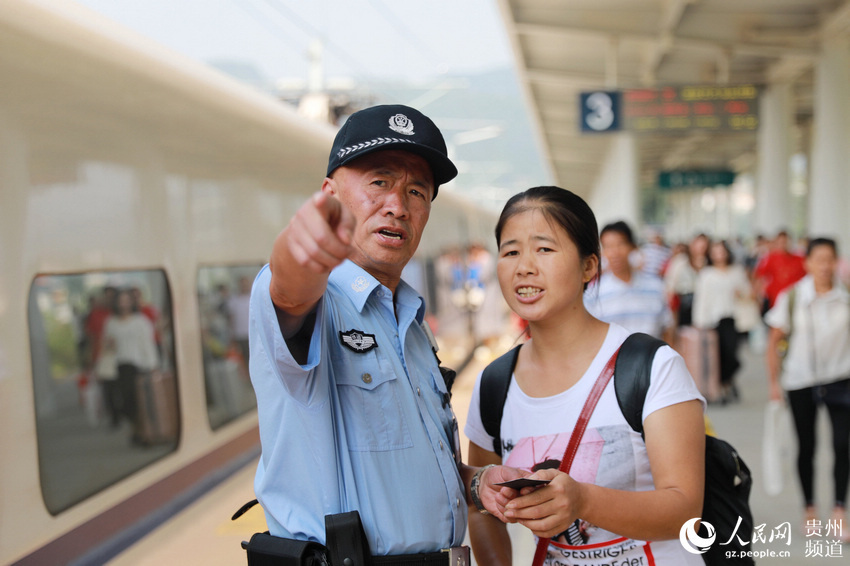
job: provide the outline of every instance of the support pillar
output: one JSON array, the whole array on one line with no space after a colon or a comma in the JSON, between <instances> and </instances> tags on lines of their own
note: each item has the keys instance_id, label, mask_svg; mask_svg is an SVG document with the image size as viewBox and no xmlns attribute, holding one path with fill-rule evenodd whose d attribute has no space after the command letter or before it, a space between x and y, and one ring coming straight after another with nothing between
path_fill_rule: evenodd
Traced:
<instances>
[{"instance_id":1,"label":"support pillar","mask_svg":"<svg viewBox=\"0 0 850 566\"><path fill-rule=\"evenodd\" d=\"M850 37L825 39L815 72L814 114L809 202L808 230L811 236L837 237L840 251L845 257L850 249L850 195L850 110Z\"/></svg>"},{"instance_id":2,"label":"support pillar","mask_svg":"<svg viewBox=\"0 0 850 566\"><path fill-rule=\"evenodd\" d=\"M786 83L769 85L760 98L760 121L758 135L758 156L756 190L756 203L754 224L755 230L771 238L779 229L790 227L791 218L790 201L790 182L789 167L792 148L792 130L794 122L791 86Z\"/></svg>"},{"instance_id":3,"label":"support pillar","mask_svg":"<svg viewBox=\"0 0 850 566\"><path fill-rule=\"evenodd\" d=\"M594 212L600 230L605 224L619 220L625 220L636 234L640 233L641 222L639 206L639 174L637 146L633 133L623 133L615 135L600 174L592 191L589 204Z\"/></svg>"}]
</instances>

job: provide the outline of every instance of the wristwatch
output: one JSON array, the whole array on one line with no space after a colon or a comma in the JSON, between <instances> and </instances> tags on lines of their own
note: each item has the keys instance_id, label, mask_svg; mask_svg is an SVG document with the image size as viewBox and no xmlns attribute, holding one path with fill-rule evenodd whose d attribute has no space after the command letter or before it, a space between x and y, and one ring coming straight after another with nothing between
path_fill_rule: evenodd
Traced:
<instances>
[{"instance_id":1,"label":"wristwatch","mask_svg":"<svg viewBox=\"0 0 850 566\"><path fill-rule=\"evenodd\" d=\"M489 515L490 514L485 508L481 501L479 494L479 490L480 480L485 471L495 466L494 463L483 467L476 471L470 483L470 495L472 500L479 512L485 515Z\"/></svg>"}]
</instances>

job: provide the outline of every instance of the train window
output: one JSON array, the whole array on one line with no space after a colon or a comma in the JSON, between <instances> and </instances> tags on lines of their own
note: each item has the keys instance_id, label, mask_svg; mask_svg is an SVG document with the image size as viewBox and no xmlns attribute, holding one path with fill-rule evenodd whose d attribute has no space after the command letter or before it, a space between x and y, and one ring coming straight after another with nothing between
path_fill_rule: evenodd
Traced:
<instances>
[{"instance_id":1,"label":"train window","mask_svg":"<svg viewBox=\"0 0 850 566\"><path fill-rule=\"evenodd\" d=\"M208 266L200 268L198 274L198 290L207 409L210 426L215 429L254 409L257 403L248 373L248 315L250 292L253 281L262 266L258 264L246 265Z\"/></svg>"},{"instance_id":2,"label":"train window","mask_svg":"<svg viewBox=\"0 0 850 566\"><path fill-rule=\"evenodd\" d=\"M98 272L37 276L30 287L28 309L40 479L44 501L49 512L55 515L168 454L176 449L180 431L178 392L175 369L170 292L165 274L162 270Z\"/></svg>"}]
</instances>

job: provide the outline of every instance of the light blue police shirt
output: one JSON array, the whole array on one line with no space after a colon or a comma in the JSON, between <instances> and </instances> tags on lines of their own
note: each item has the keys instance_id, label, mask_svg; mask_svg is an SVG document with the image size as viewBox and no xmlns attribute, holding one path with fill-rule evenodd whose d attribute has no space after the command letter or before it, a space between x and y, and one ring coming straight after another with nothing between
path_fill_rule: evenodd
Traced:
<instances>
[{"instance_id":1,"label":"light blue police shirt","mask_svg":"<svg viewBox=\"0 0 850 566\"><path fill-rule=\"evenodd\" d=\"M423 324L424 300L403 280L396 289L395 312L392 293L358 265L346 260L331 273L328 286L318 306L306 364L300 366L291 355L281 334L269 291L271 272L266 265L254 281L250 309L250 373L257 398L262 453L255 479L255 492L264 510L270 533L284 537L325 543L324 515L359 510L373 555L387 555L429 552L463 544L467 519L465 493L455 457L456 422L450 405L444 402L446 389Z\"/></svg>"}]
</instances>

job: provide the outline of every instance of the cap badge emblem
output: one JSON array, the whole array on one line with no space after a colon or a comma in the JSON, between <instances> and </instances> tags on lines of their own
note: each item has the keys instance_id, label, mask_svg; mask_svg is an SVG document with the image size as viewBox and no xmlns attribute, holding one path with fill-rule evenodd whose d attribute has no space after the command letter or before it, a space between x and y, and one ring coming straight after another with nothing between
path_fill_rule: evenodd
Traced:
<instances>
[{"instance_id":1,"label":"cap badge emblem","mask_svg":"<svg viewBox=\"0 0 850 566\"><path fill-rule=\"evenodd\" d=\"M338 331L343 344L353 351L359 353L364 353L378 346L377 345L374 334L368 334L361 331L352 329L346 332Z\"/></svg>"},{"instance_id":2,"label":"cap badge emblem","mask_svg":"<svg viewBox=\"0 0 850 566\"><path fill-rule=\"evenodd\" d=\"M406 135L414 135L414 127L412 121L405 115L399 113L389 118L389 125L390 129L398 133Z\"/></svg>"}]
</instances>

